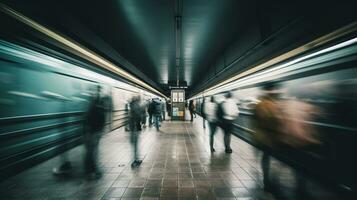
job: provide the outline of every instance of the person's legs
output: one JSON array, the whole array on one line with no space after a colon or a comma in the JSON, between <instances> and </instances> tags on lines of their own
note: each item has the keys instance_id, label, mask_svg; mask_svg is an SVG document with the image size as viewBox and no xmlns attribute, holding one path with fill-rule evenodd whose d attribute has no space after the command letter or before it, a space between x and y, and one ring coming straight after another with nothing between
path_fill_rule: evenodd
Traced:
<instances>
[{"instance_id":1,"label":"person's legs","mask_svg":"<svg viewBox=\"0 0 357 200\"><path fill-rule=\"evenodd\" d=\"M190 119L191 123L193 120L193 111L190 110L191 121Z\"/></svg>"},{"instance_id":2,"label":"person's legs","mask_svg":"<svg viewBox=\"0 0 357 200\"><path fill-rule=\"evenodd\" d=\"M133 138L134 152L134 160L138 160L138 136L136 132L134 133L133 134Z\"/></svg>"},{"instance_id":3,"label":"person's legs","mask_svg":"<svg viewBox=\"0 0 357 200\"><path fill-rule=\"evenodd\" d=\"M154 115L150 114L149 115L149 126L152 126L152 116Z\"/></svg>"},{"instance_id":4,"label":"person's legs","mask_svg":"<svg viewBox=\"0 0 357 200\"><path fill-rule=\"evenodd\" d=\"M232 124L229 122L225 122L224 125L224 139L225 149L226 153L232 153L232 150L230 145L231 141L231 136Z\"/></svg>"},{"instance_id":5,"label":"person's legs","mask_svg":"<svg viewBox=\"0 0 357 200\"><path fill-rule=\"evenodd\" d=\"M134 129L131 133L130 141L131 141L133 148L133 159L134 159L132 163L132 167L135 167L141 164L141 162L143 161L139 160L138 145L139 135L139 131L138 129Z\"/></svg>"},{"instance_id":6,"label":"person's legs","mask_svg":"<svg viewBox=\"0 0 357 200\"><path fill-rule=\"evenodd\" d=\"M209 122L210 134L210 148L211 152L214 152L215 151L214 146L214 137L216 129L216 124L214 123Z\"/></svg>"},{"instance_id":7,"label":"person's legs","mask_svg":"<svg viewBox=\"0 0 357 200\"><path fill-rule=\"evenodd\" d=\"M162 112L163 119L165 122L165 111Z\"/></svg>"},{"instance_id":8,"label":"person's legs","mask_svg":"<svg viewBox=\"0 0 357 200\"><path fill-rule=\"evenodd\" d=\"M159 130L160 122L160 114L156 114L154 115L155 125L156 129Z\"/></svg>"},{"instance_id":9,"label":"person's legs","mask_svg":"<svg viewBox=\"0 0 357 200\"><path fill-rule=\"evenodd\" d=\"M141 125L144 129L146 126L146 115L143 115L142 118Z\"/></svg>"},{"instance_id":10,"label":"person's legs","mask_svg":"<svg viewBox=\"0 0 357 200\"><path fill-rule=\"evenodd\" d=\"M68 158L67 152L64 152L64 153L60 155L60 163L58 167L54 167L52 170L53 174L58 175L69 173L72 169L72 165L69 159Z\"/></svg>"},{"instance_id":11,"label":"person's legs","mask_svg":"<svg viewBox=\"0 0 357 200\"><path fill-rule=\"evenodd\" d=\"M261 165L263 173L263 178L264 188L265 190L269 190L271 187L269 179L270 163L270 155L266 152L264 151L261 162Z\"/></svg>"},{"instance_id":12,"label":"person's legs","mask_svg":"<svg viewBox=\"0 0 357 200\"><path fill-rule=\"evenodd\" d=\"M90 157L91 155L90 162L90 170L92 177L90 178L99 178L101 175L101 173L98 167L98 154L99 144L100 136L100 132L97 132L92 135L92 151Z\"/></svg>"},{"instance_id":13,"label":"person's legs","mask_svg":"<svg viewBox=\"0 0 357 200\"><path fill-rule=\"evenodd\" d=\"M85 144L86 151L85 158L85 170L87 174L89 174L95 171L94 156L94 148L95 148L93 139L92 135L95 133L89 133L86 135Z\"/></svg>"},{"instance_id":14,"label":"person's legs","mask_svg":"<svg viewBox=\"0 0 357 200\"><path fill-rule=\"evenodd\" d=\"M131 142L133 147L133 158L135 162L138 158L137 142L137 135L136 131L132 131L131 133L131 137L129 138L131 138Z\"/></svg>"}]
</instances>

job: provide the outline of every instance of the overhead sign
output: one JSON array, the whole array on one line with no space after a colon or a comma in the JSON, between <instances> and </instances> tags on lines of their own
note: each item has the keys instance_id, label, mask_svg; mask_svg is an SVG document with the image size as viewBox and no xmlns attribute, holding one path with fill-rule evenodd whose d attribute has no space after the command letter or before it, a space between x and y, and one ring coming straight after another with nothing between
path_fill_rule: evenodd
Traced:
<instances>
[{"instance_id":1,"label":"overhead sign","mask_svg":"<svg viewBox=\"0 0 357 200\"><path fill-rule=\"evenodd\" d=\"M169 86L169 89L186 89L189 87L187 86Z\"/></svg>"}]
</instances>

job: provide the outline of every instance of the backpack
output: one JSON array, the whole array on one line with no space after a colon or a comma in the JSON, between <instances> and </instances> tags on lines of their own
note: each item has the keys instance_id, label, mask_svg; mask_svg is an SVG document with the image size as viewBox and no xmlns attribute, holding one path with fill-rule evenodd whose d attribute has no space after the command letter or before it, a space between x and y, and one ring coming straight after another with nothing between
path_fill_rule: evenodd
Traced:
<instances>
[{"instance_id":1,"label":"backpack","mask_svg":"<svg viewBox=\"0 0 357 200\"><path fill-rule=\"evenodd\" d=\"M160 102L156 101L154 101L153 106L153 114L161 114L162 110L161 111L162 106Z\"/></svg>"},{"instance_id":2,"label":"backpack","mask_svg":"<svg viewBox=\"0 0 357 200\"><path fill-rule=\"evenodd\" d=\"M135 120L141 120L144 112L143 111L143 110L138 101L134 101L136 102L131 102L130 105L130 117Z\"/></svg>"},{"instance_id":3,"label":"backpack","mask_svg":"<svg viewBox=\"0 0 357 200\"><path fill-rule=\"evenodd\" d=\"M238 117L239 111L235 101L232 99L226 99L221 105L223 113L224 116L222 117L228 120L234 120Z\"/></svg>"}]
</instances>

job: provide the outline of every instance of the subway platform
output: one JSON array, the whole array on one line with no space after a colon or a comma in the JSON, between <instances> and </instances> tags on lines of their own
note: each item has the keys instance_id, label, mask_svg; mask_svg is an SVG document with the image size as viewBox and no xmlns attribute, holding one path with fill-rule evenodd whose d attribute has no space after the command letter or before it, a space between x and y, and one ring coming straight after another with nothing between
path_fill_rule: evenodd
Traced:
<instances>
[{"instance_id":1,"label":"subway platform","mask_svg":"<svg viewBox=\"0 0 357 200\"><path fill-rule=\"evenodd\" d=\"M271 176L279 189L275 194L264 192L262 181L262 173L260 163L262 152L249 144L232 135L232 154L224 153L223 139L221 129L216 133L215 142L216 152L210 153L209 148L208 126L203 130L202 118L197 117L193 123L187 122L164 121L159 132L153 127L149 127L143 130L140 136L140 155L144 162L137 168L131 168L132 156L133 152L129 139L130 132L126 132L123 127L103 136L100 142L99 159L100 166L103 176L97 180L89 180L84 177L83 154L83 146L79 146L66 152L73 166L73 172L67 176L61 177L52 175L52 168L60 164L60 156L50 159L0 183L0 199L106 199L134 200L139 199L166 199L170 200L177 199L223 199L227 200L240 199L248 200L255 199L299 199L301 194L296 189L296 177L293 169L277 160L273 159L271 163ZM303 199L343 199L338 194L329 190L308 177L299 177L304 179L306 183Z\"/></svg>"}]
</instances>

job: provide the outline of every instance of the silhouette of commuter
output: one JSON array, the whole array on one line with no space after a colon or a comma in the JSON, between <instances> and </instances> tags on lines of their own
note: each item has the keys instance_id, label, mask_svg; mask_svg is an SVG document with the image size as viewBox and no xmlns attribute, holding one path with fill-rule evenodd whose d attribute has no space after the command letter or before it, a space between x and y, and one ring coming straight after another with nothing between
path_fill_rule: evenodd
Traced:
<instances>
[{"instance_id":1,"label":"silhouette of commuter","mask_svg":"<svg viewBox=\"0 0 357 200\"><path fill-rule=\"evenodd\" d=\"M238 117L239 112L235 99L232 98L232 94L229 92L225 94L226 99L219 105L218 112L218 116L220 120L221 128L222 128L224 132L224 136L225 152L228 153L232 153L232 150L230 145L231 141L231 133L233 128L233 124L234 120Z\"/></svg>"},{"instance_id":2,"label":"silhouette of commuter","mask_svg":"<svg viewBox=\"0 0 357 200\"><path fill-rule=\"evenodd\" d=\"M149 119L149 126L152 126L153 115L154 109L153 99L151 99L148 105L148 109Z\"/></svg>"},{"instance_id":3,"label":"silhouette of commuter","mask_svg":"<svg viewBox=\"0 0 357 200\"><path fill-rule=\"evenodd\" d=\"M166 102L166 106L167 112L169 117L171 117L171 103L170 99Z\"/></svg>"},{"instance_id":4,"label":"silhouette of commuter","mask_svg":"<svg viewBox=\"0 0 357 200\"><path fill-rule=\"evenodd\" d=\"M105 124L105 105L104 99L100 96L101 91L101 87L97 85L97 90L95 95L90 105L86 118L86 131L84 135L84 143L86 150L85 159L84 161L86 174L91 178L99 178L101 175L97 165L99 140Z\"/></svg>"},{"instance_id":5,"label":"silhouette of commuter","mask_svg":"<svg viewBox=\"0 0 357 200\"><path fill-rule=\"evenodd\" d=\"M193 122L193 117L195 110L195 106L193 100L190 100L189 103L189 108L191 119L190 121Z\"/></svg>"},{"instance_id":6,"label":"silhouette of commuter","mask_svg":"<svg viewBox=\"0 0 357 200\"><path fill-rule=\"evenodd\" d=\"M283 134L281 126L282 127L283 122L282 120L282 113L280 105L278 100L277 85L273 83L266 84L263 89L265 94L259 98L260 102L256 106L254 113L254 118L253 122L255 127L256 132L254 136L258 143L263 144L271 149L276 149L280 144L280 139ZM261 164L263 172L264 189L268 191L272 191L272 185L269 179L270 163L270 154L265 150L262 157Z\"/></svg>"},{"instance_id":7,"label":"silhouette of commuter","mask_svg":"<svg viewBox=\"0 0 357 200\"><path fill-rule=\"evenodd\" d=\"M161 102L161 106L162 116L162 120L165 121L166 119L166 102L162 101Z\"/></svg>"},{"instance_id":8,"label":"silhouette of commuter","mask_svg":"<svg viewBox=\"0 0 357 200\"><path fill-rule=\"evenodd\" d=\"M210 150L211 152L215 152L214 145L214 135L216 131L218 121L217 116L217 112L218 106L216 102L215 101L214 96L211 96L210 101L204 103L203 112L205 117L208 122L210 131Z\"/></svg>"},{"instance_id":9,"label":"silhouette of commuter","mask_svg":"<svg viewBox=\"0 0 357 200\"><path fill-rule=\"evenodd\" d=\"M140 159L139 161L138 150L138 145L139 135L141 130L141 126L142 118L145 113L144 114L144 109L140 102L140 98L141 97L137 96L135 98L134 96L130 103L129 120L129 125L131 133L130 136L130 140L132 144L133 148L133 152L134 158L133 160L132 167L135 167L140 165L142 161Z\"/></svg>"},{"instance_id":10,"label":"silhouette of commuter","mask_svg":"<svg viewBox=\"0 0 357 200\"><path fill-rule=\"evenodd\" d=\"M203 128L206 129L206 118L204 109L205 105L205 98L203 98L203 100L200 106L201 112L203 123Z\"/></svg>"},{"instance_id":11,"label":"silhouette of commuter","mask_svg":"<svg viewBox=\"0 0 357 200\"><path fill-rule=\"evenodd\" d=\"M162 102L157 99L153 99L152 103L152 107L153 111L152 111L154 119L155 126L157 130L159 130L161 117L162 115Z\"/></svg>"}]
</instances>

